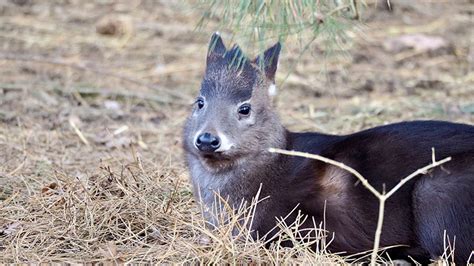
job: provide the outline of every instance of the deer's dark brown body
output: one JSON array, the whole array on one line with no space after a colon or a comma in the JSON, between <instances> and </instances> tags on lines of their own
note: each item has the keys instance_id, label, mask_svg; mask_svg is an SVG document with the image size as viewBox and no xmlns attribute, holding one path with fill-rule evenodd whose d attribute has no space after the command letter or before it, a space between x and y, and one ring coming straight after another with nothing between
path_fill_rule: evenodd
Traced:
<instances>
[{"instance_id":1,"label":"deer's dark brown body","mask_svg":"<svg viewBox=\"0 0 474 266\"><path fill-rule=\"evenodd\" d=\"M276 225L276 217L284 217L296 207L302 213L311 217L303 227L314 228L312 219L319 223L325 217L326 229L334 233L335 238L329 247L330 251L351 254L371 250L373 244L379 205L378 200L347 171L315 160L269 153L270 147L313 153L345 163L358 171L379 191L391 189L404 177L431 162L431 147L435 148L437 159L452 156L451 161L425 175L421 175L406 184L386 202L384 223L381 238L381 246L403 245L389 250L391 258L412 258L425 263L442 255L444 251L443 240L444 230L451 239L455 236L455 261L465 264L474 248L474 126L436 121L422 121L406 122L373 128L346 136L338 136L315 133L295 133L287 131L281 124L271 104L268 88L272 88L280 49L279 43L272 47L254 61L240 60L234 65L241 52L237 46L227 51L219 35L213 35L208 57L206 73L196 105L186 124L184 138L184 144L196 196L204 206L212 207L215 203L215 191L236 206L243 200L250 201L262 185L260 197L270 196L257 207L252 229L255 235L265 235ZM205 213L210 225L219 226L212 213ZM296 215L290 215L287 219L290 223Z\"/></svg>"}]
</instances>

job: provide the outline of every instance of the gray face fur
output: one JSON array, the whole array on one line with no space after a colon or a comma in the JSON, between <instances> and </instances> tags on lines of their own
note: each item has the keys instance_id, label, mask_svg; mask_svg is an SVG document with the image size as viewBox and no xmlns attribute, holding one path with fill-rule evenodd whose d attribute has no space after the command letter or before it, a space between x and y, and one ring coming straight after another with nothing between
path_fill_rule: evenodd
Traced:
<instances>
[{"instance_id":1,"label":"gray face fur","mask_svg":"<svg viewBox=\"0 0 474 266\"><path fill-rule=\"evenodd\" d=\"M209 48L205 75L203 79L199 95L185 126L184 147L188 155L201 163L204 169L212 173L216 173L230 170L246 159L254 158L271 147L275 147L280 135L271 133L280 131L281 126L276 115L272 109L269 91L274 88L274 79L280 48L279 43L270 48L261 56L252 61L245 58L239 47L235 45L231 50L226 49L219 35L214 34ZM196 147L196 141L199 135L205 133L209 133L220 138L220 147L212 153L203 153ZM249 114L238 111L243 108L250 109Z\"/></svg>"}]
</instances>

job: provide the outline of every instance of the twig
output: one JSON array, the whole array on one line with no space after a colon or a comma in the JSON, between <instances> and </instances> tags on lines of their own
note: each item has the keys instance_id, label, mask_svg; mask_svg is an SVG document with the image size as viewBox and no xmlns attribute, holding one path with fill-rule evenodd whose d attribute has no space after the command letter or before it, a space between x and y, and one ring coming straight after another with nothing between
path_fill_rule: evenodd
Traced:
<instances>
[{"instance_id":1,"label":"twig","mask_svg":"<svg viewBox=\"0 0 474 266\"><path fill-rule=\"evenodd\" d=\"M162 97L145 93L142 93L134 91L126 90L122 88L113 88L115 89L104 87L75 87L69 86L70 90L77 93L81 96L86 95L92 95L97 94L106 97L120 97L151 101L159 103L189 106L189 102L185 101L173 101L167 97ZM33 87L33 84L27 83L13 84L15 83L0 83L0 94L2 89L4 92L24 90L29 87ZM51 89L45 88L45 91L54 91Z\"/></svg>"},{"instance_id":2,"label":"twig","mask_svg":"<svg viewBox=\"0 0 474 266\"><path fill-rule=\"evenodd\" d=\"M82 87L72 88L80 94L97 94L107 96L119 96L127 98L133 98L143 100L147 100L156 102L161 103L171 103L179 105L189 105L188 101L176 102L165 98L147 94L130 91L122 91L114 90L107 88L100 88Z\"/></svg>"},{"instance_id":3,"label":"twig","mask_svg":"<svg viewBox=\"0 0 474 266\"><path fill-rule=\"evenodd\" d=\"M467 266L471 261L471 259L474 255L474 250L473 250L470 255L466 263Z\"/></svg>"},{"instance_id":4,"label":"twig","mask_svg":"<svg viewBox=\"0 0 474 266\"><path fill-rule=\"evenodd\" d=\"M319 155L295 151L289 151L280 149L270 148L269 152L301 157L318 160L335 166L345 170L356 176L367 189L379 199L379 213L375 235L374 241L374 245L371 257L371 265L375 265L379 248L383 222L384 214L385 201L389 198L406 183L415 177L421 174L426 174L431 169L441 165L451 160L451 156L438 161L435 160L434 149L432 149L432 163L424 167L420 168L411 174L404 178L394 187L387 193L381 193L368 183L367 179L362 176L358 171L342 163Z\"/></svg>"},{"instance_id":5,"label":"twig","mask_svg":"<svg viewBox=\"0 0 474 266\"><path fill-rule=\"evenodd\" d=\"M176 91L167 88L159 87L149 84L137 79L127 76L95 67L89 66L82 64L74 63L70 63L63 60L48 58L41 57L34 55L28 55L8 54L0 53L0 60L20 61L40 63L48 64L66 67L77 69L83 71L88 71L96 74L102 76L109 76L113 77L156 91L160 92L164 92L174 97L184 100L189 100L185 95Z\"/></svg>"},{"instance_id":6,"label":"twig","mask_svg":"<svg viewBox=\"0 0 474 266\"><path fill-rule=\"evenodd\" d=\"M86 146L90 146L90 145L88 141L76 125L72 119L69 119L69 123L71 127L72 127L74 131L78 136L81 140Z\"/></svg>"},{"instance_id":7,"label":"twig","mask_svg":"<svg viewBox=\"0 0 474 266\"><path fill-rule=\"evenodd\" d=\"M343 163L315 154L312 154L303 152L283 150L281 149L270 148L268 152L284 154L286 155L304 157L306 158L318 160L338 167L347 171L351 173L359 179L365 187L367 187L374 195L378 196L382 196L382 194L380 193L368 183L368 180L362 176L359 172Z\"/></svg>"},{"instance_id":8,"label":"twig","mask_svg":"<svg viewBox=\"0 0 474 266\"><path fill-rule=\"evenodd\" d=\"M359 10L358 9L357 2L356 0L352 0L350 1L351 5L352 9L353 9L354 15L352 19L357 20L361 19L360 18Z\"/></svg>"},{"instance_id":9,"label":"twig","mask_svg":"<svg viewBox=\"0 0 474 266\"><path fill-rule=\"evenodd\" d=\"M11 176L13 175L17 172L22 169L26 161L27 157L25 156L20 164L13 170L7 174L7 176Z\"/></svg>"}]
</instances>

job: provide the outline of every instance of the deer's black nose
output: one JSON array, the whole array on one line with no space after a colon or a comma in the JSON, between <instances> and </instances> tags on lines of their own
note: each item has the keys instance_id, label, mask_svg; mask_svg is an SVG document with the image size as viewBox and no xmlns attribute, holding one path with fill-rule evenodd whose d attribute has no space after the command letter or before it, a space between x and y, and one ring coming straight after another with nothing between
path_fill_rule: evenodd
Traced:
<instances>
[{"instance_id":1,"label":"deer's black nose","mask_svg":"<svg viewBox=\"0 0 474 266\"><path fill-rule=\"evenodd\" d=\"M217 150L220 146L220 139L216 136L213 135L209 133L204 133L200 135L199 135L196 140L196 146L200 151L209 152L213 152Z\"/></svg>"}]
</instances>

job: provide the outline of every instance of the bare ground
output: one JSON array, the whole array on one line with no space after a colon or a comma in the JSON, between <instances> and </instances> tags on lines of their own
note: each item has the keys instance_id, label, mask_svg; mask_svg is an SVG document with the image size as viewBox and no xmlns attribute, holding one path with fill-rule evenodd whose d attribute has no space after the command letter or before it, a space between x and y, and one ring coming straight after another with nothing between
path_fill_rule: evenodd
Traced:
<instances>
[{"instance_id":1,"label":"bare ground","mask_svg":"<svg viewBox=\"0 0 474 266\"><path fill-rule=\"evenodd\" d=\"M0 1L0 262L120 262L135 261L164 262L203 261L252 262L336 262L344 258L326 254L324 250L315 255L302 250L264 250L259 243L236 244L225 238L210 244L202 243L199 210L193 200L181 148L181 129L193 98L198 91L209 36L213 28L194 32L198 17L188 5L159 1L99 1L92 3L77 1L12 1ZM394 13L380 9L367 12L361 29L351 31L352 41L331 55L317 42L291 70L298 55L298 47L290 42L286 44L280 64L278 106L284 124L293 130L308 130L342 134L390 122L418 119L438 119L474 124L474 27L473 18L474 6L470 1L405 2L394 3ZM411 34L442 38L446 45L431 51L387 46L392 39ZM283 79L290 70L290 77Z\"/></svg>"}]
</instances>

